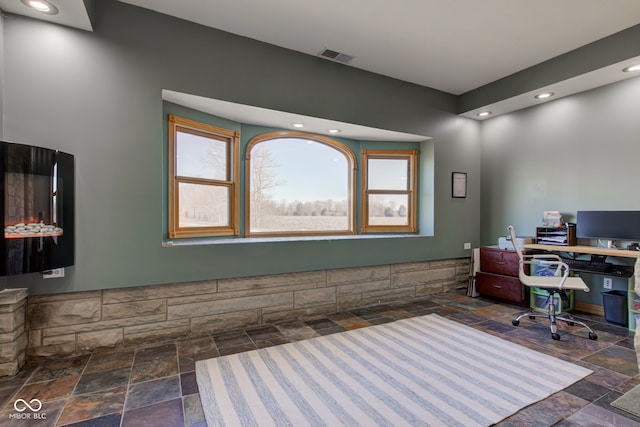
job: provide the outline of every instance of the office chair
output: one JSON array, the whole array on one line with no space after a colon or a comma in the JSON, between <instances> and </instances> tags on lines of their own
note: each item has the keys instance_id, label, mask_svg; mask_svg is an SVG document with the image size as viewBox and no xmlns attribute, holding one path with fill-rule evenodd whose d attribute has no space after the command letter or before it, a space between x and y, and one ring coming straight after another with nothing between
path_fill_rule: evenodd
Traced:
<instances>
[{"instance_id":1,"label":"office chair","mask_svg":"<svg viewBox=\"0 0 640 427\"><path fill-rule=\"evenodd\" d=\"M532 309L524 313L519 313L512 322L513 326L518 326L522 318L527 316L531 319L541 315L549 318L552 340L559 340L560 336L557 331L557 321L562 321L571 326L578 324L587 329L589 339L596 340L597 336L593 330L583 322L575 320L571 314L565 313L557 314L556 309L556 296L560 296L560 301L567 299L565 291L569 290L589 292L589 288L580 277L569 276L569 267L556 255L547 254L531 255L524 255L518 244L514 227L510 225L507 229L510 235L510 239L519 258L519 280L528 287L534 287L546 290L549 294L547 307L548 311ZM554 276L534 276L525 271L530 271L532 265L536 265L554 271Z\"/></svg>"}]
</instances>

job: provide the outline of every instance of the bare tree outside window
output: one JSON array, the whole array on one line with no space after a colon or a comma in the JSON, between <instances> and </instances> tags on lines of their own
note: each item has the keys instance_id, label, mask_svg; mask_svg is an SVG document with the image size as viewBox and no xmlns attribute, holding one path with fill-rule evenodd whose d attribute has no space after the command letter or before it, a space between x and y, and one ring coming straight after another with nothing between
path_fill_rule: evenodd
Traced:
<instances>
[{"instance_id":1,"label":"bare tree outside window","mask_svg":"<svg viewBox=\"0 0 640 427\"><path fill-rule=\"evenodd\" d=\"M250 234L276 235L293 234L338 234L351 233L352 211L350 207L352 188L352 168L350 159L341 150L322 140L277 137L265 139L251 145L249 160L250 193L249 202Z\"/></svg>"},{"instance_id":2,"label":"bare tree outside window","mask_svg":"<svg viewBox=\"0 0 640 427\"><path fill-rule=\"evenodd\" d=\"M271 152L265 144L260 144L253 149L251 155L251 217L254 219L256 228L261 228L263 214L275 213L277 209L273 202L273 196L271 191L280 185L286 185L286 183L278 181L277 177L278 171L278 164L273 157Z\"/></svg>"},{"instance_id":3,"label":"bare tree outside window","mask_svg":"<svg viewBox=\"0 0 640 427\"><path fill-rule=\"evenodd\" d=\"M169 238L226 235L236 235L239 231L237 226L238 168L236 164L239 147L239 133L229 130L175 116L169 114Z\"/></svg>"},{"instance_id":4,"label":"bare tree outside window","mask_svg":"<svg viewBox=\"0 0 640 427\"><path fill-rule=\"evenodd\" d=\"M229 226L229 194L228 188L184 183L179 184L179 196L180 208L179 223L180 227L204 227Z\"/></svg>"}]
</instances>

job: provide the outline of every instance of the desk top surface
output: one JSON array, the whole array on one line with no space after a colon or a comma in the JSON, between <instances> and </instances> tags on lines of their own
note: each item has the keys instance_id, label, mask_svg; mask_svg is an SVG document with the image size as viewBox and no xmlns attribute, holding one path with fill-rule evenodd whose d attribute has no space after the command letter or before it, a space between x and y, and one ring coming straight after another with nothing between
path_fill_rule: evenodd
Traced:
<instances>
[{"instance_id":1,"label":"desk top surface","mask_svg":"<svg viewBox=\"0 0 640 427\"><path fill-rule=\"evenodd\" d=\"M525 249L535 249L559 252L571 252L585 254L603 255L617 257L638 258L638 251L634 251L619 249L615 249L580 245L568 246L549 245L539 244L527 244L523 245Z\"/></svg>"}]
</instances>

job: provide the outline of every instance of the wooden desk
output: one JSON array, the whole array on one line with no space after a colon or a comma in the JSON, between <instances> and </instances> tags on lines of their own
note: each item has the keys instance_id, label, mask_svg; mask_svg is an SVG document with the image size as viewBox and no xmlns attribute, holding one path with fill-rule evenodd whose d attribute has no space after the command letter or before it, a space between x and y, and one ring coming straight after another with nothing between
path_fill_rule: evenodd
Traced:
<instances>
[{"instance_id":1,"label":"wooden desk","mask_svg":"<svg viewBox=\"0 0 640 427\"><path fill-rule=\"evenodd\" d=\"M638 258L638 251L635 251L587 246L582 245L564 246L537 244L526 244L522 246L527 250L542 250L552 252L558 252L580 254L589 254L628 258ZM638 328L636 324L636 319L640 314L640 310L634 309L633 302L635 298L634 283L634 278L633 276L628 279L628 326L630 330L634 331ZM589 313L595 314L604 315L602 308L597 308L589 304L581 304L576 301L576 309Z\"/></svg>"},{"instance_id":2,"label":"wooden desk","mask_svg":"<svg viewBox=\"0 0 640 427\"><path fill-rule=\"evenodd\" d=\"M565 246L554 245L534 244L525 244L523 249L534 249L557 252L559 252L601 255L617 257L638 258L638 251L634 251L619 249L614 249L608 248L587 246L583 245Z\"/></svg>"}]
</instances>

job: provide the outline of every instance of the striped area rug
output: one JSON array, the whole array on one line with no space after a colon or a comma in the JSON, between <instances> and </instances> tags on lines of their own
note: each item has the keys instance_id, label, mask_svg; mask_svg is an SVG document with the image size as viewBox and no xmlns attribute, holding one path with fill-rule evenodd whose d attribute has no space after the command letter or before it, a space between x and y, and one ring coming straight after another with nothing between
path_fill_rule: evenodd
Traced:
<instances>
[{"instance_id":1,"label":"striped area rug","mask_svg":"<svg viewBox=\"0 0 640 427\"><path fill-rule=\"evenodd\" d=\"M506 341L437 315L432 314L283 345L200 361L196 365L196 376L206 420L209 426L414 426L489 426L542 399L568 386L589 374L590 370Z\"/></svg>"}]
</instances>

